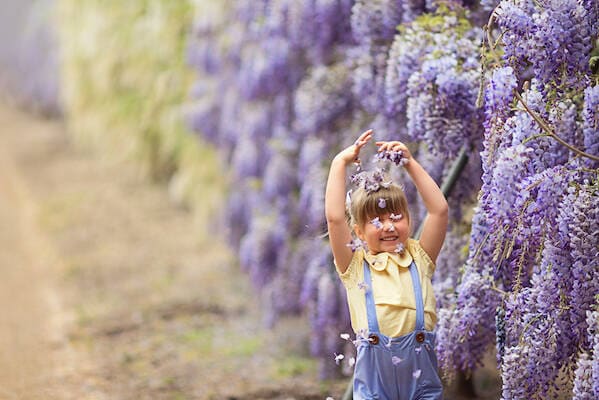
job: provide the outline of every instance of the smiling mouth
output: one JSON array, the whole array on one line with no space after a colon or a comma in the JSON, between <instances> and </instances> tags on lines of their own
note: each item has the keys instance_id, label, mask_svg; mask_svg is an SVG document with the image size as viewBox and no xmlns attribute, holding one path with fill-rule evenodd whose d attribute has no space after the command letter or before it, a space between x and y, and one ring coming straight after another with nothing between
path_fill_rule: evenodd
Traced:
<instances>
[{"instance_id":1,"label":"smiling mouth","mask_svg":"<svg viewBox=\"0 0 599 400\"><path fill-rule=\"evenodd\" d=\"M398 239L398 236L389 236L391 237L386 237L379 239L382 241L394 241Z\"/></svg>"}]
</instances>

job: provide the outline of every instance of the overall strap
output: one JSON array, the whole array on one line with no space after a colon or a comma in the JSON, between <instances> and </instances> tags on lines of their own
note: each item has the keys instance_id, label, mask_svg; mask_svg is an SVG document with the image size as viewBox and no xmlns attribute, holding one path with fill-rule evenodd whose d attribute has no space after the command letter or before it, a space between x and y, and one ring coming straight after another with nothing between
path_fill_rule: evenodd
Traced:
<instances>
[{"instance_id":1,"label":"overall strap","mask_svg":"<svg viewBox=\"0 0 599 400\"><path fill-rule=\"evenodd\" d=\"M420 279L417 268L413 260L410 266L410 270L415 298L416 306L416 330L424 330L424 311L423 298L422 291L420 283Z\"/></svg>"},{"instance_id":2,"label":"overall strap","mask_svg":"<svg viewBox=\"0 0 599 400\"><path fill-rule=\"evenodd\" d=\"M379 333L379 328L374 299L372 287L372 281L369 263L365 259L363 263L364 273L365 292L366 308L368 324L368 329L370 333Z\"/></svg>"}]
</instances>

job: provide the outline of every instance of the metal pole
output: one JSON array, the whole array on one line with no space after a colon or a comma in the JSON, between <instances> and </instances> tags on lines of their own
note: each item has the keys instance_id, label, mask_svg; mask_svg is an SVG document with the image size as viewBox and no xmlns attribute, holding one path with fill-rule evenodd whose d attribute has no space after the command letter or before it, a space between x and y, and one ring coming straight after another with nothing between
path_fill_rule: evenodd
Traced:
<instances>
[{"instance_id":1,"label":"metal pole","mask_svg":"<svg viewBox=\"0 0 599 400\"><path fill-rule=\"evenodd\" d=\"M457 181L468 161L468 156L467 152L469 151L465 145L461 149L456 159L452 165L448 175L442 183L440 188L445 197L448 198L453 190ZM418 239L422 233L423 225L421 222L414 236L414 238Z\"/></svg>"},{"instance_id":2,"label":"metal pole","mask_svg":"<svg viewBox=\"0 0 599 400\"><path fill-rule=\"evenodd\" d=\"M456 159L452 165L449 173L443 182L440 188L446 198L450 195L457 181L468 161L468 151L470 151L468 147L464 146L460 151ZM341 400L353 400L353 378L349 383ZM423 228L423 224L421 223L414 236L416 239L419 238Z\"/></svg>"}]
</instances>

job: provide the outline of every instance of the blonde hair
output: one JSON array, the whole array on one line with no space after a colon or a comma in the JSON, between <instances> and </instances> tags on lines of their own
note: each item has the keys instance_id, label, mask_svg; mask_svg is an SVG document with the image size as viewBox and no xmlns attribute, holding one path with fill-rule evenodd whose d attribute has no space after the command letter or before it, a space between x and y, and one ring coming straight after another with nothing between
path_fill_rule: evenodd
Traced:
<instances>
[{"instance_id":1,"label":"blonde hair","mask_svg":"<svg viewBox=\"0 0 599 400\"><path fill-rule=\"evenodd\" d=\"M351 202L348 208L349 216L349 221L351 225L363 226L375 217L393 213L397 215L401 214L409 220L409 212L407 200L402 188L395 184L391 184L387 187L381 187L378 191L367 192L364 188L360 188L351 193ZM380 206L384 200L384 207Z\"/></svg>"}]
</instances>

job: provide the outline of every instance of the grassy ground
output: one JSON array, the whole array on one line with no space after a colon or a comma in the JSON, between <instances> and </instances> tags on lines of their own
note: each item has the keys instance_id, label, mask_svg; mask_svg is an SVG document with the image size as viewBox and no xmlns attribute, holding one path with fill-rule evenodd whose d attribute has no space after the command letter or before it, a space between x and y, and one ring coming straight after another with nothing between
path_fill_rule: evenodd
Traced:
<instances>
[{"instance_id":1,"label":"grassy ground","mask_svg":"<svg viewBox=\"0 0 599 400\"><path fill-rule=\"evenodd\" d=\"M18 350L0 353L1 388L0 398L43 399L322 399L329 395L340 399L346 381L318 382L315 361L306 354L307 324L302 318L285 320L273 330L264 329L256 296L239 270L226 244L216 237L209 224L194 219L193 215L169 202L165 186L148 184L142 171L130 164L118 163L74 148L60 123L34 119L8 108L0 108L3 182L14 182L2 187L3 209L1 226L23 225L26 233L16 236L12 230L3 230L1 272L5 275L26 256L35 258L30 267L19 270L19 278L1 280L0 293L19 293L11 320L0 326L2 347ZM11 187L18 187L20 194L9 197L6 192ZM4 308L12 306L3 295ZM37 382L43 396L30 383ZM25 309L19 308L28 302L35 305ZM44 325L44 333L35 327Z\"/></svg>"}]
</instances>

